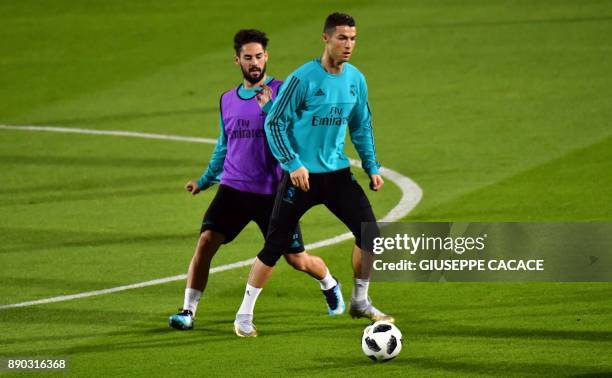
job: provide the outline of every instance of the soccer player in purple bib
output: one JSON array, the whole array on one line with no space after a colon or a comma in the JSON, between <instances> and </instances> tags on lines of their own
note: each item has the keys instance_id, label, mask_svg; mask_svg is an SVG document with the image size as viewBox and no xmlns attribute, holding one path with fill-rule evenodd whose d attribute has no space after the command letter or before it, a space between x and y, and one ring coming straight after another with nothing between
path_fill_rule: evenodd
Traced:
<instances>
[{"instance_id":1,"label":"soccer player in purple bib","mask_svg":"<svg viewBox=\"0 0 612 378\"><path fill-rule=\"evenodd\" d=\"M372 241L370 236L361 237L361 224L365 222L376 222L369 200L349 170L349 160L344 152L345 138L348 130L352 142L361 158L363 168L370 178L370 188L376 192L383 186L384 182L378 171L379 165L376 159L367 85L363 74L348 62L352 54L356 38L355 20L348 14L335 13L328 16L324 25L322 38L325 44L322 56L306 63L294 71L283 86L266 119L265 129L272 152L279 161L284 172L265 243L252 266L247 286L263 288L273 271L274 266L282 254L283 247L300 218L312 207L323 204L352 231L355 237L352 259L354 278L354 285L350 305L350 315L357 318L364 317L374 321L380 320L395 321L392 317L374 307L368 295L369 279L369 264L365 263L371 254ZM245 303L252 309L256 299L245 295L241 306L236 315L234 326L236 333L246 336L254 336L253 312L244 312Z\"/></svg>"},{"instance_id":2,"label":"soccer player in purple bib","mask_svg":"<svg viewBox=\"0 0 612 378\"><path fill-rule=\"evenodd\" d=\"M269 149L264 128L264 120L282 83L265 74L268 55L266 49L268 39L263 32L255 30L241 30L234 36L235 62L241 69L244 79L242 84L224 93L220 100L220 136L208 166L199 180L187 182L185 189L194 195L220 182L219 188L204 217L198 242L189 267L183 307L180 311L169 318L169 326L183 330L193 328L195 314L201 296L207 284L211 261L220 246L231 242L250 221L254 221L266 237L277 189L282 173L279 165ZM339 285L321 258L305 252L300 229L298 224L293 230L283 249L285 260L296 269L307 273L318 281L325 297L330 315L343 314L345 307ZM256 298L260 289L247 286L245 295ZM248 304L241 309L246 312L253 311ZM257 336L254 327L248 336Z\"/></svg>"}]
</instances>

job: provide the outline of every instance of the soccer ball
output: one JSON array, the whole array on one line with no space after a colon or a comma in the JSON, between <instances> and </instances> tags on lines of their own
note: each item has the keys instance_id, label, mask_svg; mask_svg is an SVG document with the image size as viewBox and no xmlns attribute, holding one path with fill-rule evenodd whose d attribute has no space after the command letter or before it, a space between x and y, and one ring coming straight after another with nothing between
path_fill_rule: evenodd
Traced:
<instances>
[{"instance_id":1,"label":"soccer ball","mask_svg":"<svg viewBox=\"0 0 612 378\"><path fill-rule=\"evenodd\" d=\"M362 338L362 350L369 358L375 361L387 361L396 357L401 352L403 340L400 330L392 323L385 321L378 321L365 328Z\"/></svg>"}]
</instances>

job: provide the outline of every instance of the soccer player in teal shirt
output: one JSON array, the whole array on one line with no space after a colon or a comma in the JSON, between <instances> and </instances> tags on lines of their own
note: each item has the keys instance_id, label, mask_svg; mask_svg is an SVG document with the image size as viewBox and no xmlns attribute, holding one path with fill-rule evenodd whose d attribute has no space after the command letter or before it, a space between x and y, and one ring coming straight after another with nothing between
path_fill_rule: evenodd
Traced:
<instances>
[{"instance_id":1,"label":"soccer player in teal shirt","mask_svg":"<svg viewBox=\"0 0 612 378\"><path fill-rule=\"evenodd\" d=\"M361 264L371 251L371 240L361 240L361 222L376 222L369 200L349 169L350 163L344 152L345 137L347 131L362 161L362 167L371 179L370 188L376 192L383 186L384 182L378 171L379 166L376 157L366 81L362 73L349 62L355 44L356 32L354 19L349 15L335 12L326 19L323 34L325 49L320 59L315 59L301 66L290 75L281 88L278 96L266 118L265 130L272 153L280 163L284 173L278 190L265 244L252 266L247 288L261 290L269 278L286 245L292 229L297 225L300 218L313 206L323 204L350 229L355 237L352 260L354 275L354 285L349 313L354 317L365 317L373 321L382 320L393 321L392 317L375 308L368 296L369 276L369 267ZM240 308L237 313L234 328L237 335L244 337L256 336L252 310L256 299L247 290Z\"/></svg>"}]
</instances>

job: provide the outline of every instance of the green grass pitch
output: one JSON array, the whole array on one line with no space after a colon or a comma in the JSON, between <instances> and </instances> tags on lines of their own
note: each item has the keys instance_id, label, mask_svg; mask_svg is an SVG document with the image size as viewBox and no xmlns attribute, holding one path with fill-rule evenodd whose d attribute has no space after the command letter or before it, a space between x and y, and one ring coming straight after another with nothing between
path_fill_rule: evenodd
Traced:
<instances>
[{"instance_id":1,"label":"green grass pitch","mask_svg":"<svg viewBox=\"0 0 612 378\"><path fill-rule=\"evenodd\" d=\"M0 124L51 126L133 131L216 138L218 96L241 80L233 63L232 34L239 28L257 27L270 36L268 72L281 80L297 66L321 53L320 31L326 14L339 9L353 14L358 24L358 40L353 62L368 78L379 158L384 165L414 179L424 191L423 199L405 220L554 221L612 221L612 3L604 1L362 1L234 2L226 4L192 1L0 1ZM378 307L393 314L405 337L404 351L389 364L373 364L360 352L360 335L367 322L341 317L328 319L317 283L282 263L259 299L255 318L261 337L241 340L232 333L233 316L240 303L249 267L213 274L199 309L195 330L181 333L167 328L167 317L182 304L183 281L58 303L0 310L0 357L68 357L73 376L278 375L378 376L612 375L612 285L608 283L374 283L370 292ZM185 273L203 214L216 189L192 198L181 189L186 180L200 176L212 151L212 145L103 136L0 130L0 305L114 287ZM221 249L213 263L217 266L253 257L263 242L252 225L234 243ZM317 250L344 284L344 296L350 296L350 241ZM312 242L344 232L344 227L321 208L304 218L305 241ZM369 194L378 217L384 215L400 198L400 189L389 183L380 194Z\"/></svg>"}]
</instances>

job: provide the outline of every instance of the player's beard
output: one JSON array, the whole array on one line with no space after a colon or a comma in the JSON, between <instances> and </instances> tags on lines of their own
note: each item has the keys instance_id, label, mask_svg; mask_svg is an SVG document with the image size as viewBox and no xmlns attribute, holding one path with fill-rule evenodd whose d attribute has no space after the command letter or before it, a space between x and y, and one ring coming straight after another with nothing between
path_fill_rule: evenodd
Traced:
<instances>
[{"instance_id":1,"label":"player's beard","mask_svg":"<svg viewBox=\"0 0 612 378\"><path fill-rule=\"evenodd\" d=\"M253 84L257 83L262 80L265 74L266 70L266 65L264 65L263 69L261 70L262 71L249 69L247 70L242 67L241 66L244 79ZM251 75L256 72L260 74L256 76Z\"/></svg>"}]
</instances>

